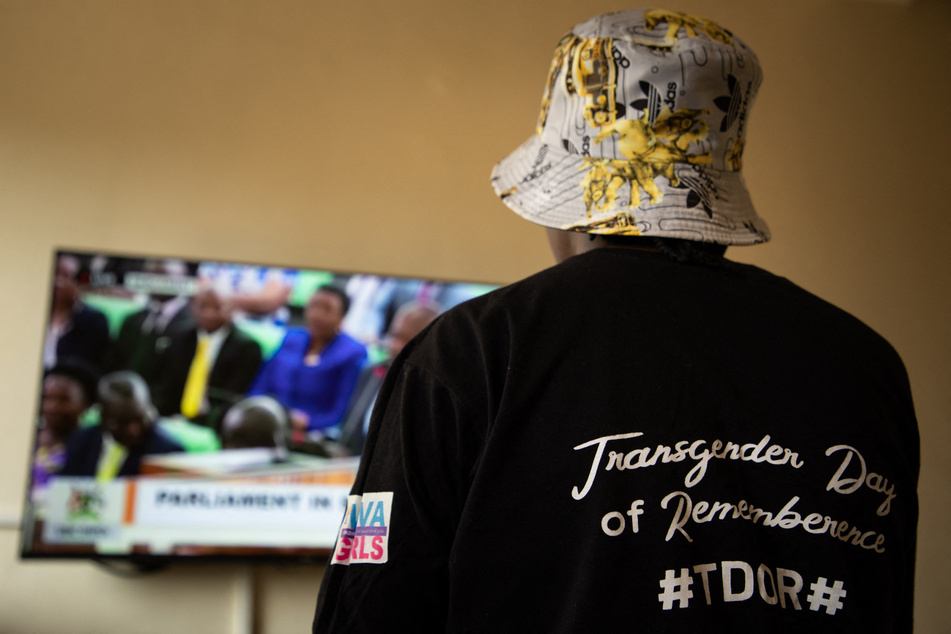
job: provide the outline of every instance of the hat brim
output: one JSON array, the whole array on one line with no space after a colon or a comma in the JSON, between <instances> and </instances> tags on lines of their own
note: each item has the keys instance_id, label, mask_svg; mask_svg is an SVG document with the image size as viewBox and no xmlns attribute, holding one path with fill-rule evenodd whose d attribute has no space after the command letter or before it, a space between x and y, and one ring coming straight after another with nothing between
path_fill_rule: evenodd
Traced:
<instances>
[{"instance_id":1,"label":"hat brim","mask_svg":"<svg viewBox=\"0 0 951 634\"><path fill-rule=\"evenodd\" d=\"M684 163L658 164L641 164L631 161L597 161L543 142L540 136L534 135L495 166L491 178L493 189L508 207L527 220L546 227L590 233L639 235L676 238L730 245L748 245L766 242L770 236L768 226L756 213L741 173L713 169L709 166Z\"/></svg>"}]
</instances>

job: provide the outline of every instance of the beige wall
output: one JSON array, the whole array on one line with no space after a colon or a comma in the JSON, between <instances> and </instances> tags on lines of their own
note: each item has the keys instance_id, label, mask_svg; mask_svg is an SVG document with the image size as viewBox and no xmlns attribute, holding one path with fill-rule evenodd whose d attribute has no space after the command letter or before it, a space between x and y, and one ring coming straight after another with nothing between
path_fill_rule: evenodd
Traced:
<instances>
[{"instance_id":1,"label":"beige wall","mask_svg":"<svg viewBox=\"0 0 951 634\"><path fill-rule=\"evenodd\" d=\"M170 631L234 632L249 578L254 580L260 632L303 631L309 624L321 569L189 566L130 581L114 578L88 563L17 562L17 532L8 526L20 513L38 374L45 286L53 246L237 259L305 266L512 281L550 263L541 231L513 216L493 197L487 179L492 164L531 133L553 46L571 23L619 6L612 2L550 2L542 15L537 0L368 0L364 2L182 0L178 1L0 0L0 287L7 305L0 315L0 431L0 604L0 632L83 632ZM770 245L733 250L733 256L786 276L862 318L892 342L905 359L913 384L922 435L921 512L917 602L918 632L951 630L951 552L951 462L944 456L951 446L951 358L947 182L949 133L951 3L919 0L906 7L854 0L684 0L679 8L718 19L759 52L767 77L751 122L745 172L756 204L775 232Z\"/></svg>"}]
</instances>

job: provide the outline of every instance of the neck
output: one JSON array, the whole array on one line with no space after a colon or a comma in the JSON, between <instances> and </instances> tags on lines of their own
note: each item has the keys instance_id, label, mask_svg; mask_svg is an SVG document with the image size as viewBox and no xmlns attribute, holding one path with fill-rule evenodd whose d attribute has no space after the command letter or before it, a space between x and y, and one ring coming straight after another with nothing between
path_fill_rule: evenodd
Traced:
<instances>
[{"instance_id":1,"label":"neck","mask_svg":"<svg viewBox=\"0 0 951 634\"><path fill-rule=\"evenodd\" d=\"M328 336L320 336L311 334L310 344L308 350L310 352L314 352L319 353L336 337L335 333Z\"/></svg>"},{"instance_id":2,"label":"neck","mask_svg":"<svg viewBox=\"0 0 951 634\"><path fill-rule=\"evenodd\" d=\"M225 331L225 329L229 327L229 324L225 324L215 328L211 330L199 328L199 333L203 333L206 335L212 335L220 331Z\"/></svg>"},{"instance_id":3,"label":"neck","mask_svg":"<svg viewBox=\"0 0 951 634\"><path fill-rule=\"evenodd\" d=\"M39 444L46 446L58 444L65 444L76 427L56 430L47 423L40 429L39 440Z\"/></svg>"},{"instance_id":4,"label":"neck","mask_svg":"<svg viewBox=\"0 0 951 634\"><path fill-rule=\"evenodd\" d=\"M71 304L57 304L53 306L51 313L51 320L55 323L61 323L67 321L72 314L74 305L70 303Z\"/></svg>"}]
</instances>

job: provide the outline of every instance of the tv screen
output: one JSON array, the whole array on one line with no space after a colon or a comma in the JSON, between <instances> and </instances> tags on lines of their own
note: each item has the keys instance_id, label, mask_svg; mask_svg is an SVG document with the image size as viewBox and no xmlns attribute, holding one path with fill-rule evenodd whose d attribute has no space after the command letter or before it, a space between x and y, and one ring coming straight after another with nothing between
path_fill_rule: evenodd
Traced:
<instances>
[{"instance_id":1,"label":"tv screen","mask_svg":"<svg viewBox=\"0 0 951 634\"><path fill-rule=\"evenodd\" d=\"M22 536L21 556L149 559L252 558L309 559L329 555L345 508L372 406L392 355L442 311L495 288L491 285L459 280L421 279L243 263L57 250L54 255L45 328L30 467Z\"/></svg>"}]
</instances>

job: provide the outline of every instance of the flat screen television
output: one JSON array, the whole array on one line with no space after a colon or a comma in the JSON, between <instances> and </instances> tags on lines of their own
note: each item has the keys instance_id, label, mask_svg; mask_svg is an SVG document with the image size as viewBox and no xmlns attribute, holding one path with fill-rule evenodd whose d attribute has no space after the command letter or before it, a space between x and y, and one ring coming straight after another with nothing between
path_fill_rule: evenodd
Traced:
<instances>
[{"instance_id":1,"label":"flat screen television","mask_svg":"<svg viewBox=\"0 0 951 634\"><path fill-rule=\"evenodd\" d=\"M45 325L33 437L21 543L21 557L116 559L142 563L201 559L307 560L324 558L331 552L359 461L359 449L375 394L391 356L405 339L443 310L496 288L490 284L253 264L60 249L54 252Z\"/></svg>"}]
</instances>

